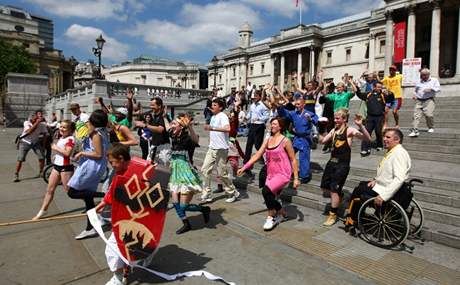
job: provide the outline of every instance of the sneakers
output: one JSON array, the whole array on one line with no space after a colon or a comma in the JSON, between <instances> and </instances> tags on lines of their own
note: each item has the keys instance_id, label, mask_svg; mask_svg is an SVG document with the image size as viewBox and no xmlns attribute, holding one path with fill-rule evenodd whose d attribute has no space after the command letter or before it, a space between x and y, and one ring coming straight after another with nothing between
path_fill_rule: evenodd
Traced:
<instances>
[{"instance_id":1,"label":"sneakers","mask_svg":"<svg viewBox=\"0 0 460 285\"><path fill-rule=\"evenodd\" d=\"M337 215L335 213L329 212L329 215L326 221L326 222L323 223L323 226L331 226L335 224L337 220Z\"/></svg>"},{"instance_id":2,"label":"sneakers","mask_svg":"<svg viewBox=\"0 0 460 285\"><path fill-rule=\"evenodd\" d=\"M213 200L210 194L203 194L201 197L201 201L204 202L212 202Z\"/></svg>"},{"instance_id":3,"label":"sneakers","mask_svg":"<svg viewBox=\"0 0 460 285\"><path fill-rule=\"evenodd\" d=\"M376 150L378 151L382 151L384 149L381 147L377 147Z\"/></svg>"},{"instance_id":4,"label":"sneakers","mask_svg":"<svg viewBox=\"0 0 460 285\"><path fill-rule=\"evenodd\" d=\"M434 129L433 128L429 128L427 132L429 133L433 133L434 131Z\"/></svg>"},{"instance_id":5,"label":"sneakers","mask_svg":"<svg viewBox=\"0 0 460 285\"><path fill-rule=\"evenodd\" d=\"M119 278L115 273L112 277L105 285L123 285L123 283L121 279L119 279Z\"/></svg>"},{"instance_id":6,"label":"sneakers","mask_svg":"<svg viewBox=\"0 0 460 285\"><path fill-rule=\"evenodd\" d=\"M371 151L370 150L366 151L364 150L360 152L361 157L365 157L370 155L371 153Z\"/></svg>"},{"instance_id":7,"label":"sneakers","mask_svg":"<svg viewBox=\"0 0 460 285\"><path fill-rule=\"evenodd\" d=\"M269 231L273 229L279 223L279 219L276 217L275 218L270 216L268 216L263 226L263 228L265 231Z\"/></svg>"},{"instance_id":8,"label":"sneakers","mask_svg":"<svg viewBox=\"0 0 460 285\"><path fill-rule=\"evenodd\" d=\"M412 131L409 135L409 137L418 137L419 135L419 131L416 129L412 130Z\"/></svg>"},{"instance_id":9,"label":"sneakers","mask_svg":"<svg viewBox=\"0 0 460 285\"><path fill-rule=\"evenodd\" d=\"M13 182L20 182L19 175L18 173L15 173L15 180L14 178Z\"/></svg>"},{"instance_id":10,"label":"sneakers","mask_svg":"<svg viewBox=\"0 0 460 285\"><path fill-rule=\"evenodd\" d=\"M230 203L231 203L235 202L240 195L240 193L236 190L235 190L232 196L226 199L225 202Z\"/></svg>"},{"instance_id":11,"label":"sneakers","mask_svg":"<svg viewBox=\"0 0 460 285\"><path fill-rule=\"evenodd\" d=\"M96 230L94 228L90 230L83 230L80 234L75 237L76 240L80 240L88 238L97 236L98 235Z\"/></svg>"},{"instance_id":12,"label":"sneakers","mask_svg":"<svg viewBox=\"0 0 460 285\"><path fill-rule=\"evenodd\" d=\"M311 181L312 177L311 175L300 179L300 183L303 184L307 184Z\"/></svg>"}]
</instances>

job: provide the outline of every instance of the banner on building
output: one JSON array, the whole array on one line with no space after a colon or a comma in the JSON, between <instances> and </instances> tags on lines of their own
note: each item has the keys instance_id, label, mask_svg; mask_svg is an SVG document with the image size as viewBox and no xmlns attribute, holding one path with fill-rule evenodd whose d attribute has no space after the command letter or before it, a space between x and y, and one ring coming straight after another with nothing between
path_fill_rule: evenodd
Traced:
<instances>
[{"instance_id":1,"label":"banner on building","mask_svg":"<svg viewBox=\"0 0 460 285\"><path fill-rule=\"evenodd\" d=\"M406 47L406 22L399 22L401 23L396 23L394 27L394 55L393 62L396 63L401 63L405 57Z\"/></svg>"},{"instance_id":2,"label":"banner on building","mask_svg":"<svg viewBox=\"0 0 460 285\"><path fill-rule=\"evenodd\" d=\"M403 76L403 80L402 85L405 86L414 86L418 81L420 78L420 72L422 64L422 58L405 58L407 59L403 59L402 70Z\"/></svg>"}]
</instances>

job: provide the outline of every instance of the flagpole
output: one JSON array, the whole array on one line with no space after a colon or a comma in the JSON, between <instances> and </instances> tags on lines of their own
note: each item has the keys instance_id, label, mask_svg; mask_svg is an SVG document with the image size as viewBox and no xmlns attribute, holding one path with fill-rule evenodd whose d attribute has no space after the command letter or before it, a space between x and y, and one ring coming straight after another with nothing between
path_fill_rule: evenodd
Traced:
<instances>
[{"instance_id":1,"label":"flagpole","mask_svg":"<svg viewBox=\"0 0 460 285\"><path fill-rule=\"evenodd\" d=\"M302 24L302 2L304 1L300 0L299 1L299 22L301 26Z\"/></svg>"}]
</instances>

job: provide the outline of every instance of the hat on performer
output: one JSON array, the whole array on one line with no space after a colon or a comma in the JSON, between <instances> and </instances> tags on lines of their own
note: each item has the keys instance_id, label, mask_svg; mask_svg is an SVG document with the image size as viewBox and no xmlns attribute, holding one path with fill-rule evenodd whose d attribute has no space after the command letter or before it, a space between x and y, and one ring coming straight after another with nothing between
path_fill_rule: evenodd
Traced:
<instances>
[{"instance_id":1,"label":"hat on performer","mask_svg":"<svg viewBox=\"0 0 460 285\"><path fill-rule=\"evenodd\" d=\"M397 69L396 65L392 65L388 68L391 70L397 70Z\"/></svg>"}]
</instances>

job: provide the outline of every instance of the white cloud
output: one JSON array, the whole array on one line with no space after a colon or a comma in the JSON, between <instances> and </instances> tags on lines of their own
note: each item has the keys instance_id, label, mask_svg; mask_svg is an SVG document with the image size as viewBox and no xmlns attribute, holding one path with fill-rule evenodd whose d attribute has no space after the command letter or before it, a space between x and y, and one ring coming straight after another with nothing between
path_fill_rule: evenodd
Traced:
<instances>
[{"instance_id":1,"label":"white cloud","mask_svg":"<svg viewBox=\"0 0 460 285\"><path fill-rule=\"evenodd\" d=\"M272 14L279 15L290 18L294 17L298 11L299 7L296 7L296 0L239 0L250 5L264 10ZM308 10L308 6L306 5L305 0L299 0L299 6L301 2L302 7L302 11Z\"/></svg>"},{"instance_id":2,"label":"white cloud","mask_svg":"<svg viewBox=\"0 0 460 285\"><path fill-rule=\"evenodd\" d=\"M128 59L128 54L129 46L120 42L104 33L103 31L97 28L88 26L83 26L76 24L74 24L69 27L65 33L65 37L69 39L71 44L86 51L91 52L92 48L96 46L95 40L98 36L102 34L106 42L103 48L102 57L111 60L116 61L120 61Z\"/></svg>"},{"instance_id":3,"label":"white cloud","mask_svg":"<svg viewBox=\"0 0 460 285\"><path fill-rule=\"evenodd\" d=\"M127 34L144 37L143 40L155 48L162 48L174 53L183 54L195 50L223 50L236 45L238 37L238 29L243 23L247 21L255 28L261 27L262 22L258 13L246 5L238 2L224 2L219 2L205 5L185 4L179 13L180 23L176 23L168 21L152 20L145 22L138 22L132 30L126 31Z\"/></svg>"},{"instance_id":4,"label":"white cloud","mask_svg":"<svg viewBox=\"0 0 460 285\"><path fill-rule=\"evenodd\" d=\"M318 7L320 11L325 11L328 13L338 13L336 18L339 18L346 15L350 15L366 11L369 11L374 8L378 7L382 4L383 0L305 0L309 5Z\"/></svg>"},{"instance_id":5,"label":"white cloud","mask_svg":"<svg viewBox=\"0 0 460 285\"><path fill-rule=\"evenodd\" d=\"M145 9L145 6L143 2L139 0L25 0L28 2L40 7L50 13L57 16L64 17L77 17L95 19L105 19L109 18L120 19L126 19L126 12L129 10L130 14L139 12Z\"/></svg>"}]
</instances>

